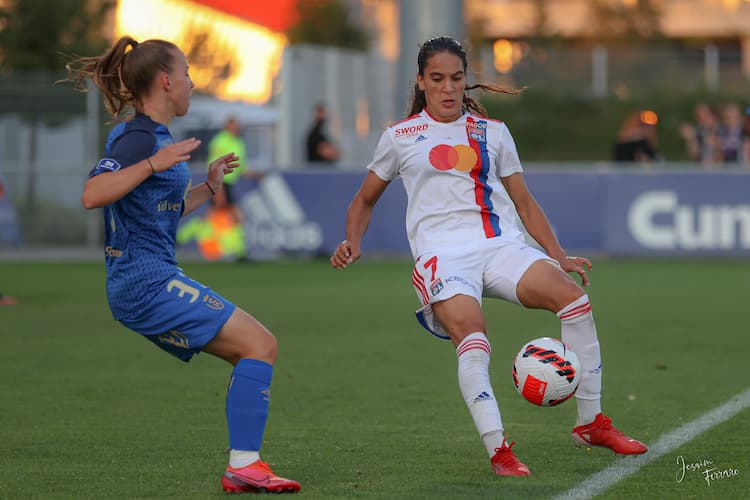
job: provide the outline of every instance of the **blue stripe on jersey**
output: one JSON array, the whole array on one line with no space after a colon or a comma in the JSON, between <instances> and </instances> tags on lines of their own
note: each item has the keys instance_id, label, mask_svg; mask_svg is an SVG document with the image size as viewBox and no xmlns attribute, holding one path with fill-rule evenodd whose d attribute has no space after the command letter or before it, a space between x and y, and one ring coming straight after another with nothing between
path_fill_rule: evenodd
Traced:
<instances>
[{"instance_id":1,"label":"blue stripe on jersey","mask_svg":"<svg viewBox=\"0 0 750 500\"><path fill-rule=\"evenodd\" d=\"M486 188L484 194L485 204L489 211L489 222L494 232L493 236L497 236L501 235L502 231L499 225L499 217L494 211L494 206L491 200L492 189L487 182L490 163L486 142L480 144L482 168L479 178L482 184Z\"/></svg>"}]
</instances>

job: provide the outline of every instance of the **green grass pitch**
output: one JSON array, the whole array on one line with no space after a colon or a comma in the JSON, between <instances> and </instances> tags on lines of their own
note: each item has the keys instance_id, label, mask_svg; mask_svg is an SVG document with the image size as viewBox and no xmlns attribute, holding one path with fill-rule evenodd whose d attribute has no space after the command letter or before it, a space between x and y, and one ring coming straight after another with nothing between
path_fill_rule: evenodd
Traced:
<instances>
[{"instance_id":1,"label":"green grass pitch","mask_svg":"<svg viewBox=\"0 0 750 500\"><path fill-rule=\"evenodd\" d=\"M554 408L536 408L520 398L511 384L511 360L524 342L539 336L560 336L557 317L544 311L531 311L495 300L484 301L493 351L492 376L507 432L518 443L514 449L534 473L529 479L495 477L458 390L454 349L421 330L412 315L418 303L410 283L410 262L368 260L336 272L322 261L251 264L185 263L184 270L253 314L277 336L280 345L263 456L279 474L299 480L305 498L552 498L623 458L601 449L575 449L569 435L576 415L574 401ZM19 306L0 308L0 498L223 498L219 479L227 460L224 397L231 366L204 353L185 365L114 321L107 309L103 263L40 263L0 262L0 289L19 298ZM740 260L595 260L589 289L604 356L604 408L618 427L647 443L711 410L748 387L750 261ZM750 498L750 411L746 410L637 471L605 492L602 498ZM740 474L707 484L701 473L689 470L681 481L677 480L679 456L689 463L705 460Z\"/></svg>"}]
</instances>

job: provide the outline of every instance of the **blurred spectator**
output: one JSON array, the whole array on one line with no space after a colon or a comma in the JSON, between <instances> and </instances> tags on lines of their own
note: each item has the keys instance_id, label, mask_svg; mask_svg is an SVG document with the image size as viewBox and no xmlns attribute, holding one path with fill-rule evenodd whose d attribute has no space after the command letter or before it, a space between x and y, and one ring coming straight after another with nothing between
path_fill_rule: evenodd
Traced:
<instances>
[{"instance_id":1,"label":"blurred spectator","mask_svg":"<svg viewBox=\"0 0 750 500\"><path fill-rule=\"evenodd\" d=\"M242 219L241 211L237 204L237 194L235 190L236 183L243 177L258 178L259 174L250 171L247 166L247 158L245 142L242 137L239 123L236 118L230 116L227 120L223 129L212 138L208 145L208 163L229 152L235 153L239 158L239 165L235 170L224 175L223 186L210 200L215 208L228 208L238 224Z\"/></svg>"},{"instance_id":2,"label":"blurred spectator","mask_svg":"<svg viewBox=\"0 0 750 500\"><path fill-rule=\"evenodd\" d=\"M15 305L17 304L17 300L13 297L4 294L0 292L0 306L10 306Z\"/></svg>"},{"instance_id":3,"label":"blurred spectator","mask_svg":"<svg viewBox=\"0 0 750 500\"><path fill-rule=\"evenodd\" d=\"M658 159L658 155L656 147L656 131L657 115L652 111L645 110L633 112L625 119L617 134L616 141L613 148L614 162L626 162L651 163Z\"/></svg>"},{"instance_id":4,"label":"blurred spectator","mask_svg":"<svg viewBox=\"0 0 750 500\"><path fill-rule=\"evenodd\" d=\"M718 134L721 156L723 162L737 162L744 161L743 142L743 118L740 106L734 103L729 103L722 110L722 121L718 130Z\"/></svg>"},{"instance_id":5,"label":"blurred spectator","mask_svg":"<svg viewBox=\"0 0 750 500\"><path fill-rule=\"evenodd\" d=\"M13 297L4 294L4 293L0 292L0 306L11 305L17 305L17 300ZM0 199L2 199L5 193L4 186L2 182L0 182Z\"/></svg>"},{"instance_id":6,"label":"blurred spectator","mask_svg":"<svg viewBox=\"0 0 750 500\"><path fill-rule=\"evenodd\" d=\"M324 131L324 129L327 119L327 110L324 104L316 104L314 111L314 121L307 135L306 147L307 149L307 161L314 163L334 163L340 156L338 149L328 138Z\"/></svg>"},{"instance_id":7,"label":"blurred spectator","mask_svg":"<svg viewBox=\"0 0 750 500\"><path fill-rule=\"evenodd\" d=\"M691 160L707 165L717 165L721 160L721 150L718 135L719 122L718 115L712 107L705 103L700 103L696 105L694 113L696 125L684 124L680 127L680 133L686 143L686 149Z\"/></svg>"}]
</instances>

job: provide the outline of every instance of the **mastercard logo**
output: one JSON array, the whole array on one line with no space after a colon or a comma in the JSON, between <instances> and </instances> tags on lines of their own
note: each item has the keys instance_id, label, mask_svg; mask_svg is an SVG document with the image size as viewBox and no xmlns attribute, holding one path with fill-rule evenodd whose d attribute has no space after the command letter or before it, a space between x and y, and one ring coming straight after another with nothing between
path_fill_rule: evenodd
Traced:
<instances>
[{"instance_id":1,"label":"mastercard logo","mask_svg":"<svg viewBox=\"0 0 750 500\"><path fill-rule=\"evenodd\" d=\"M463 172L468 172L477 164L477 153L469 146L460 144L453 146L442 144L432 148L429 154L429 160L431 164L435 169L443 171L454 169Z\"/></svg>"}]
</instances>

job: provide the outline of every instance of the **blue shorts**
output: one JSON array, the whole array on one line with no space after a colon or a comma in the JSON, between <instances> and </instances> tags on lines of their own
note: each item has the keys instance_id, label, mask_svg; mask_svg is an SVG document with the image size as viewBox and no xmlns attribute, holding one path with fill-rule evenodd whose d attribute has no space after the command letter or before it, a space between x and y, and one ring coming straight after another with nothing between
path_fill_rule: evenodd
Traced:
<instances>
[{"instance_id":1,"label":"blue shorts","mask_svg":"<svg viewBox=\"0 0 750 500\"><path fill-rule=\"evenodd\" d=\"M204 285L180 273L170 279L137 318L122 319L121 323L145 337L167 352L186 362L203 349L218 333L237 307Z\"/></svg>"}]
</instances>

